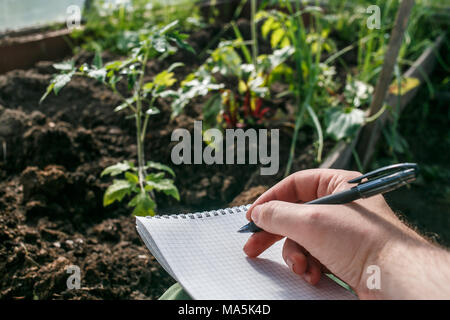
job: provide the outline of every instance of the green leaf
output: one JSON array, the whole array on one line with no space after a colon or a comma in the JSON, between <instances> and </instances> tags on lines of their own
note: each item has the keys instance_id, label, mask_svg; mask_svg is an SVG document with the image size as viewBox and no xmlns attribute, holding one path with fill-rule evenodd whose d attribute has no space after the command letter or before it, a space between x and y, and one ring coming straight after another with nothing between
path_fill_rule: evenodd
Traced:
<instances>
[{"instance_id":1,"label":"green leaf","mask_svg":"<svg viewBox=\"0 0 450 320\"><path fill-rule=\"evenodd\" d=\"M166 38L159 37L154 39L153 40L152 45L155 50L160 53L166 52L170 46Z\"/></svg>"},{"instance_id":2,"label":"green leaf","mask_svg":"<svg viewBox=\"0 0 450 320\"><path fill-rule=\"evenodd\" d=\"M321 7L317 6L306 6L303 10L302 8L302 12L306 12L311 13L311 12L322 13L323 11L323 9Z\"/></svg>"},{"instance_id":3,"label":"green leaf","mask_svg":"<svg viewBox=\"0 0 450 320\"><path fill-rule=\"evenodd\" d=\"M132 72L134 73L131 73L127 74L128 90L132 91L132 88L134 88L136 81L136 73Z\"/></svg>"},{"instance_id":4,"label":"green leaf","mask_svg":"<svg viewBox=\"0 0 450 320\"><path fill-rule=\"evenodd\" d=\"M269 33L271 32L274 27L275 21L273 17L270 17L266 19L261 28L261 33L264 38L266 38Z\"/></svg>"},{"instance_id":5,"label":"green leaf","mask_svg":"<svg viewBox=\"0 0 450 320\"><path fill-rule=\"evenodd\" d=\"M92 64L94 66L98 69L101 69L103 65L103 63L101 55L101 51L100 47L98 47L95 53L95 55Z\"/></svg>"},{"instance_id":6,"label":"green leaf","mask_svg":"<svg viewBox=\"0 0 450 320\"><path fill-rule=\"evenodd\" d=\"M183 109L189 102L193 98L197 96L204 96L210 91L215 91L224 88L224 84L218 84L212 83L212 80L210 76L203 77L195 78L187 82L185 82L183 87L178 89L177 94L172 96L176 99L171 103L172 111L172 118L180 114Z\"/></svg>"},{"instance_id":7,"label":"green leaf","mask_svg":"<svg viewBox=\"0 0 450 320\"><path fill-rule=\"evenodd\" d=\"M277 29L273 32L272 33L270 43L271 41L271 47L273 48L277 47L277 46L285 36L286 33L285 32L282 28L278 28L280 29Z\"/></svg>"},{"instance_id":8,"label":"green leaf","mask_svg":"<svg viewBox=\"0 0 450 320\"><path fill-rule=\"evenodd\" d=\"M72 62L67 62L65 63L57 64L57 67L64 71L71 70L69 73L62 73L55 76L54 76L46 90L45 94L40 99L39 103L42 103L44 100L51 92L52 91L57 95L60 89L64 87L70 81L72 77L75 73ZM70 64L71 68L69 70L68 66Z\"/></svg>"},{"instance_id":9,"label":"green leaf","mask_svg":"<svg viewBox=\"0 0 450 320\"><path fill-rule=\"evenodd\" d=\"M270 62L270 69L272 70L276 68L278 66L283 63L295 52L294 48L290 46L287 46L280 49L276 50L272 54L267 57Z\"/></svg>"},{"instance_id":10,"label":"green leaf","mask_svg":"<svg viewBox=\"0 0 450 320\"><path fill-rule=\"evenodd\" d=\"M348 103L355 107L359 107L365 104L369 104L372 94L374 90L370 84L351 78L351 76L348 76L347 82L345 86L344 95Z\"/></svg>"},{"instance_id":11,"label":"green leaf","mask_svg":"<svg viewBox=\"0 0 450 320\"><path fill-rule=\"evenodd\" d=\"M55 84L53 82L48 85L45 93L41 98L39 102L39 104L41 104L51 92L53 89Z\"/></svg>"},{"instance_id":12,"label":"green leaf","mask_svg":"<svg viewBox=\"0 0 450 320\"><path fill-rule=\"evenodd\" d=\"M114 88L116 87L116 84L123 78L120 76L116 76L113 71L112 73L111 70L109 73L108 71L107 77L109 77L109 81L108 82L111 87Z\"/></svg>"},{"instance_id":13,"label":"green leaf","mask_svg":"<svg viewBox=\"0 0 450 320\"><path fill-rule=\"evenodd\" d=\"M144 84L142 88L144 90L142 91L149 92L153 89L154 85L154 82L148 82Z\"/></svg>"},{"instance_id":14,"label":"green leaf","mask_svg":"<svg viewBox=\"0 0 450 320\"><path fill-rule=\"evenodd\" d=\"M180 196L178 190L174 185L173 188L167 190L163 190L164 194L169 195L167 196L172 196L174 198L178 201L180 201Z\"/></svg>"},{"instance_id":15,"label":"green leaf","mask_svg":"<svg viewBox=\"0 0 450 320\"><path fill-rule=\"evenodd\" d=\"M176 81L175 77L174 79L174 74L173 72L169 72L166 70L165 70L161 72L154 77L153 82L155 85L163 87L169 87L173 85Z\"/></svg>"},{"instance_id":16,"label":"green leaf","mask_svg":"<svg viewBox=\"0 0 450 320\"><path fill-rule=\"evenodd\" d=\"M173 71L176 68L184 66L184 63L178 62L173 63L172 66L171 64L167 70L169 72Z\"/></svg>"},{"instance_id":17,"label":"green leaf","mask_svg":"<svg viewBox=\"0 0 450 320\"><path fill-rule=\"evenodd\" d=\"M152 173L148 174L145 178L146 181L158 181L164 178L165 174L164 172L159 172L157 173Z\"/></svg>"},{"instance_id":18,"label":"green leaf","mask_svg":"<svg viewBox=\"0 0 450 320\"><path fill-rule=\"evenodd\" d=\"M53 64L53 67L58 70L63 71L70 71L74 70L74 61L72 60L68 60L70 61L67 61L60 63Z\"/></svg>"},{"instance_id":19,"label":"green leaf","mask_svg":"<svg viewBox=\"0 0 450 320\"><path fill-rule=\"evenodd\" d=\"M154 209L156 206L156 204L145 191L141 191L129 202L128 206L132 207L136 207L135 208L133 212L133 215L138 216L145 216L149 215L153 216L155 214Z\"/></svg>"},{"instance_id":20,"label":"green leaf","mask_svg":"<svg viewBox=\"0 0 450 320\"><path fill-rule=\"evenodd\" d=\"M151 181L153 180L146 181L147 186L144 188L148 191L155 190L160 191L164 193L173 197L179 201L179 199L180 199L178 190L174 184L173 185L173 180L169 179L163 179L156 181Z\"/></svg>"},{"instance_id":21,"label":"green leaf","mask_svg":"<svg viewBox=\"0 0 450 320\"><path fill-rule=\"evenodd\" d=\"M116 60L118 61L113 61L106 64L105 66L106 70L118 71L122 66L124 63L124 61Z\"/></svg>"},{"instance_id":22,"label":"green leaf","mask_svg":"<svg viewBox=\"0 0 450 320\"><path fill-rule=\"evenodd\" d=\"M154 107L149 107L146 111L145 113L149 115L153 115L161 113L160 112L160 110L158 108Z\"/></svg>"},{"instance_id":23,"label":"green leaf","mask_svg":"<svg viewBox=\"0 0 450 320\"><path fill-rule=\"evenodd\" d=\"M344 109L339 107L334 107L327 110L325 116L326 129L326 133L335 140L339 140L344 138L353 136L357 131L359 127L363 124L365 119L363 111L356 108L349 107Z\"/></svg>"},{"instance_id":24,"label":"green leaf","mask_svg":"<svg viewBox=\"0 0 450 320\"><path fill-rule=\"evenodd\" d=\"M121 31L117 36L117 38L116 45L119 50L124 53L128 52L130 49L139 45L139 36L138 32L134 31L126 30L125 31Z\"/></svg>"},{"instance_id":25,"label":"green leaf","mask_svg":"<svg viewBox=\"0 0 450 320\"><path fill-rule=\"evenodd\" d=\"M138 175L130 172L125 172L125 177L129 182L137 184L139 183L139 180Z\"/></svg>"},{"instance_id":26,"label":"green leaf","mask_svg":"<svg viewBox=\"0 0 450 320\"><path fill-rule=\"evenodd\" d=\"M172 90L168 89L170 90L165 90L157 93L159 94L155 95L162 98L179 98L179 95L177 91Z\"/></svg>"},{"instance_id":27,"label":"green leaf","mask_svg":"<svg viewBox=\"0 0 450 320\"><path fill-rule=\"evenodd\" d=\"M160 29L158 33L163 34L165 33L174 27L178 24L178 20L175 20L173 21Z\"/></svg>"},{"instance_id":28,"label":"green leaf","mask_svg":"<svg viewBox=\"0 0 450 320\"><path fill-rule=\"evenodd\" d=\"M165 171L172 175L174 178L175 176L175 174L173 170L169 167L160 163L149 161L148 161L145 167L146 169L149 168Z\"/></svg>"},{"instance_id":29,"label":"green leaf","mask_svg":"<svg viewBox=\"0 0 450 320\"><path fill-rule=\"evenodd\" d=\"M179 32L175 32L171 34L172 41L173 40L177 45L177 46L181 48L194 54L195 54L195 51L191 45L190 45L185 41L184 41L187 37L187 35L178 33Z\"/></svg>"},{"instance_id":30,"label":"green leaf","mask_svg":"<svg viewBox=\"0 0 450 320\"><path fill-rule=\"evenodd\" d=\"M111 204L116 201L120 201L133 190L133 184L126 180L114 180L113 184L109 186L105 192L103 199L103 206L107 206Z\"/></svg>"},{"instance_id":31,"label":"green leaf","mask_svg":"<svg viewBox=\"0 0 450 320\"><path fill-rule=\"evenodd\" d=\"M264 82L264 79L261 77L257 77L248 82L251 92L252 92L257 95L257 96L262 97L267 93L269 89L268 88L263 86Z\"/></svg>"},{"instance_id":32,"label":"green leaf","mask_svg":"<svg viewBox=\"0 0 450 320\"><path fill-rule=\"evenodd\" d=\"M195 79L196 79L196 73L191 73L187 75L184 80L182 80L180 84L182 87L186 86L189 82Z\"/></svg>"},{"instance_id":33,"label":"green leaf","mask_svg":"<svg viewBox=\"0 0 450 320\"><path fill-rule=\"evenodd\" d=\"M121 104L114 109L114 112L118 112L127 108L131 105L137 100L136 96L132 96L134 97L127 98L126 101Z\"/></svg>"},{"instance_id":34,"label":"green leaf","mask_svg":"<svg viewBox=\"0 0 450 320\"><path fill-rule=\"evenodd\" d=\"M211 71L212 73L219 72L225 75L239 76L241 72L242 59L233 47L232 43L226 42L221 42L218 47L211 55L212 59L214 62L214 66Z\"/></svg>"},{"instance_id":35,"label":"green leaf","mask_svg":"<svg viewBox=\"0 0 450 320\"><path fill-rule=\"evenodd\" d=\"M55 77L52 81L54 84L53 90L56 95L57 95L60 90L61 89L68 83L69 83L74 73L72 71L71 73L65 74L60 74L56 76Z\"/></svg>"},{"instance_id":36,"label":"green leaf","mask_svg":"<svg viewBox=\"0 0 450 320\"><path fill-rule=\"evenodd\" d=\"M87 72L88 77L95 79L99 81L104 82L106 77L107 72L106 69L102 68L100 69L95 69L89 70L88 74Z\"/></svg>"},{"instance_id":37,"label":"green leaf","mask_svg":"<svg viewBox=\"0 0 450 320\"><path fill-rule=\"evenodd\" d=\"M169 190L174 188L173 180L169 179L161 179L157 181L150 180L146 180L146 181L147 186L146 189L151 190L156 189L154 190L160 191Z\"/></svg>"},{"instance_id":38,"label":"green leaf","mask_svg":"<svg viewBox=\"0 0 450 320\"><path fill-rule=\"evenodd\" d=\"M108 175L115 176L120 174L133 168L133 164L128 161L124 161L108 167L103 170L101 174L101 177Z\"/></svg>"}]
</instances>

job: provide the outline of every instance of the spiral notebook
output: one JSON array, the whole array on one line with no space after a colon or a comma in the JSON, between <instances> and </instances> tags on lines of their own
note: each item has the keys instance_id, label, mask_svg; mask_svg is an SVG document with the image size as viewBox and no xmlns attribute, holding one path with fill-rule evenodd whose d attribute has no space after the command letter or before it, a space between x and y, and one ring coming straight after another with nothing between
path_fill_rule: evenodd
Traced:
<instances>
[{"instance_id":1,"label":"spiral notebook","mask_svg":"<svg viewBox=\"0 0 450 320\"><path fill-rule=\"evenodd\" d=\"M236 232L240 227L248 222L245 217L245 213L249 207L249 205L219 210L187 214L171 215L148 217L137 217L137 230L146 245L153 255L169 274L180 283L190 296L195 299L259 299L356 299L355 295L342 287L324 275L316 286L310 285L299 276L290 271L282 257L282 241L275 244L257 258L248 258L243 251L243 247L249 235Z\"/></svg>"}]
</instances>

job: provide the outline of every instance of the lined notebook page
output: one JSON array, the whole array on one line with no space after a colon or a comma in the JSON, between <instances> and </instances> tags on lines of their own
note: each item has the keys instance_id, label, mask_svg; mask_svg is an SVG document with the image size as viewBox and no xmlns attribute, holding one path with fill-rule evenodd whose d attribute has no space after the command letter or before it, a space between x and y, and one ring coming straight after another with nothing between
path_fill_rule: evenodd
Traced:
<instances>
[{"instance_id":1,"label":"lined notebook page","mask_svg":"<svg viewBox=\"0 0 450 320\"><path fill-rule=\"evenodd\" d=\"M186 215L159 217L137 217L137 229L147 247L170 275L175 278L194 299L356 299L355 295L340 286L324 275L317 286L313 286L308 284L299 276L289 270L282 258L282 248L283 240L274 245L257 258L251 259L247 257L243 251L243 247L250 234L237 233L238 229L248 222L245 217L246 206L223 210Z\"/></svg>"}]
</instances>

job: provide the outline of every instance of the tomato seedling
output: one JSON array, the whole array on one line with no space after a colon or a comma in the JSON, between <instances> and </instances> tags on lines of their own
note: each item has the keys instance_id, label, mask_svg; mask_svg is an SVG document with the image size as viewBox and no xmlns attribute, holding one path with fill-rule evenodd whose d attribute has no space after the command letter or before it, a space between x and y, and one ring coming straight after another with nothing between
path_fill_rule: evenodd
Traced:
<instances>
[{"instance_id":1,"label":"tomato seedling","mask_svg":"<svg viewBox=\"0 0 450 320\"><path fill-rule=\"evenodd\" d=\"M115 179L105 192L103 200L104 207L117 201L122 201L126 196L135 195L127 205L134 208L133 215L154 215L156 207L154 191L158 191L179 200L179 193L172 179L175 175L172 169L165 165L150 161L145 163L144 152L144 143L150 117L160 112L155 103L157 98L166 98L171 91L169 89L176 81L173 70L183 64L175 62L167 69L155 75L151 82L145 82L144 78L146 66L149 59L162 58L173 53L180 47L190 51L194 51L185 41L186 35L180 34L175 28L177 20L163 27L153 27L144 35L138 45L131 50L131 54L124 60L111 61L104 66L98 51L91 65L84 64L77 68L72 61L53 65L60 73L54 76L41 99L41 103L52 91L56 94L75 76L81 76L96 79L108 87L123 101L114 111L128 110L136 122L137 166L131 161L125 161L118 163L103 170L102 176L108 175L113 176L123 175L123 179ZM117 90L116 85L122 80L126 81L129 95L125 97ZM166 172L172 177L166 178Z\"/></svg>"}]
</instances>

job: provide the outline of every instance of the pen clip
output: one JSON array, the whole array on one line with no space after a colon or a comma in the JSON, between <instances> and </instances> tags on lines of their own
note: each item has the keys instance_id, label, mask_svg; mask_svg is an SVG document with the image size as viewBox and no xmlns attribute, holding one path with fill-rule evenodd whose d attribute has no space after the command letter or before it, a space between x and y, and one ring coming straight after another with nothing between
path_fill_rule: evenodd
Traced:
<instances>
[{"instance_id":1,"label":"pen clip","mask_svg":"<svg viewBox=\"0 0 450 320\"><path fill-rule=\"evenodd\" d=\"M369 180L377 178L391 174L395 172L413 169L416 176L418 172L419 168L417 164L413 163L401 163L399 164L389 165L367 173L356 178L349 180L348 183L353 183L362 184L367 182L368 181L364 182L361 181L365 178Z\"/></svg>"}]
</instances>

